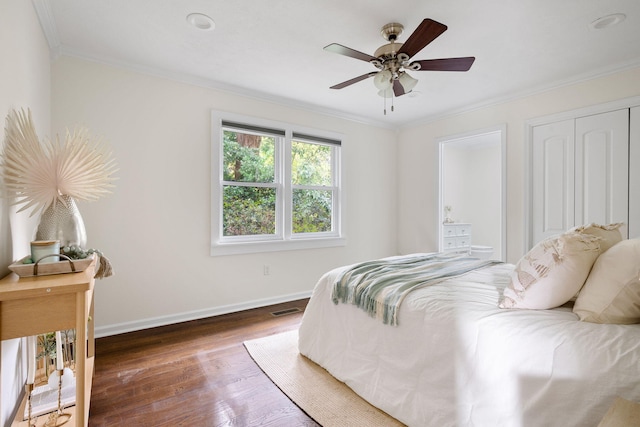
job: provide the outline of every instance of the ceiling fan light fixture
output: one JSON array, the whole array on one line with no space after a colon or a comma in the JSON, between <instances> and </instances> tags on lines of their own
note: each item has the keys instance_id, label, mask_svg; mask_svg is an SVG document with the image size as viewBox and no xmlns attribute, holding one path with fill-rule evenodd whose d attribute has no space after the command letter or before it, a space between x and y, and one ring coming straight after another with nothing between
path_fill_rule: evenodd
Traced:
<instances>
[{"instance_id":1,"label":"ceiling fan light fixture","mask_svg":"<svg viewBox=\"0 0 640 427\"><path fill-rule=\"evenodd\" d=\"M418 80L412 77L407 73L403 72L398 79L400 83L404 89L405 93L411 92L418 82Z\"/></svg>"},{"instance_id":2,"label":"ceiling fan light fixture","mask_svg":"<svg viewBox=\"0 0 640 427\"><path fill-rule=\"evenodd\" d=\"M398 23L390 23L383 26L381 30L381 34L384 39L390 42L396 40L398 36L402 33L404 28L402 24Z\"/></svg>"},{"instance_id":3,"label":"ceiling fan light fixture","mask_svg":"<svg viewBox=\"0 0 640 427\"><path fill-rule=\"evenodd\" d=\"M341 89L366 79L373 77L374 85L378 90L378 95L384 99L384 114L386 115L387 97L391 100L391 111L394 111L394 98L413 93L418 80L409 75L406 71L468 71L476 57L444 58L425 60L411 61L412 57L433 41L447 30L447 25L425 17L404 43L397 42L397 38L403 29L402 25L395 23L386 24L382 29L381 34L389 43L379 47L375 52L373 56L337 43L333 43L325 46L324 50L367 62L374 66L377 70L351 79L330 87L330 89ZM420 93L415 93L411 97L416 96Z\"/></svg>"},{"instance_id":4,"label":"ceiling fan light fixture","mask_svg":"<svg viewBox=\"0 0 640 427\"><path fill-rule=\"evenodd\" d=\"M387 98L393 98L393 91L390 85L388 88L381 90L379 90L378 94L380 97Z\"/></svg>"},{"instance_id":5,"label":"ceiling fan light fixture","mask_svg":"<svg viewBox=\"0 0 640 427\"><path fill-rule=\"evenodd\" d=\"M393 76L390 70L384 70L377 73L374 78L374 83L375 87L381 91L387 90L391 87L392 83L392 78Z\"/></svg>"}]
</instances>

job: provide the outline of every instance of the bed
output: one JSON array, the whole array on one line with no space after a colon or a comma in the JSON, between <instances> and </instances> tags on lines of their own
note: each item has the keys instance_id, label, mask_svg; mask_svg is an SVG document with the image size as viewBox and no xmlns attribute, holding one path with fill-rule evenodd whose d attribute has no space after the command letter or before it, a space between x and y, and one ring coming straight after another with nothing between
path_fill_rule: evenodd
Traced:
<instances>
[{"instance_id":1,"label":"bed","mask_svg":"<svg viewBox=\"0 0 640 427\"><path fill-rule=\"evenodd\" d=\"M597 426L617 396L640 402L640 325L602 324L580 321L570 302L556 308L543 310L499 308L505 289L509 287L515 264L498 263L415 289L406 295L397 313L397 325L386 324L355 305L335 301L334 284L351 266L337 268L324 274L315 287L299 331L299 352L317 363L367 401L409 426L515 426Z\"/></svg>"}]
</instances>

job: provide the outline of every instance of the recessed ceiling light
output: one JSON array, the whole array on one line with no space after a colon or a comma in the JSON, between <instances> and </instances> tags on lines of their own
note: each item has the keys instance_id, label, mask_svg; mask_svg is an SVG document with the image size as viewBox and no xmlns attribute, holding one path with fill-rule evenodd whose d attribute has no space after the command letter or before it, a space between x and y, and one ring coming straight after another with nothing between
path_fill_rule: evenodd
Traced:
<instances>
[{"instance_id":1,"label":"recessed ceiling light","mask_svg":"<svg viewBox=\"0 0 640 427\"><path fill-rule=\"evenodd\" d=\"M602 29L608 28L616 25L625 20L626 15L622 13L613 14L601 17L591 22L590 27L597 30Z\"/></svg>"},{"instance_id":2,"label":"recessed ceiling light","mask_svg":"<svg viewBox=\"0 0 640 427\"><path fill-rule=\"evenodd\" d=\"M212 18L204 14L200 13L191 13L186 18L188 23L196 28L200 30L207 31L215 29L215 23Z\"/></svg>"}]
</instances>

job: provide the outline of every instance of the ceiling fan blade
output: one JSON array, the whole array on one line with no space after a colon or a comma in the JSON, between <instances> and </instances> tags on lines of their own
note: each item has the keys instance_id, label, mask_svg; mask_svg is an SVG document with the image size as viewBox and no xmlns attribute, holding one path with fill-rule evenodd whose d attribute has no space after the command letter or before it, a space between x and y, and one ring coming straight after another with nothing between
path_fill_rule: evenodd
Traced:
<instances>
[{"instance_id":1,"label":"ceiling fan blade","mask_svg":"<svg viewBox=\"0 0 640 427\"><path fill-rule=\"evenodd\" d=\"M372 60L376 60L377 58L372 56L339 44L334 43L324 47L324 50L362 60L368 62Z\"/></svg>"},{"instance_id":2,"label":"ceiling fan blade","mask_svg":"<svg viewBox=\"0 0 640 427\"><path fill-rule=\"evenodd\" d=\"M330 89L341 89L348 86L358 82L364 80L377 74L377 72L371 72L351 79L341 83L335 85L330 87Z\"/></svg>"},{"instance_id":3,"label":"ceiling fan blade","mask_svg":"<svg viewBox=\"0 0 640 427\"><path fill-rule=\"evenodd\" d=\"M397 97L404 95L405 93L404 89L402 85L399 80L397 80L397 79L393 81L393 87L394 95Z\"/></svg>"},{"instance_id":4,"label":"ceiling fan blade","mask_svg":"<svg viewBox=\"0 0 640 427\"><path fill-rule=\"evenodd\" d=\"M440 59L422 60L414 61L409 65L419 64L420 68L415 71L468 71L474 62L476 57L462 57L460 58L452 58Z\"/></svg>"},{"instance_id":5,"label":"ceiling fan blade","mask_svg":"<svg viewBox=\"0 0 640 427\"><path fill-rule=\"evenodd\" d=\"M399 50L398 54L403 53L407 54L410 58L421 50L430 43L447 30L448 26L428 18L423 20L417 28L409 37Z\"/></svg>"}]
</instances>

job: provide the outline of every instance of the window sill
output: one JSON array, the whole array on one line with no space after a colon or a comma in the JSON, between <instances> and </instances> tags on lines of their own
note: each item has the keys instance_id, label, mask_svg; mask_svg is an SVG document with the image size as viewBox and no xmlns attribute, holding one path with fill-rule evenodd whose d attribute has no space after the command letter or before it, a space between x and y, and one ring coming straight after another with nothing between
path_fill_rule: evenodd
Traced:
<instances>
[{"instance_id":1,"label":"window sill","mask_svg":"<svg viewBox=\"0 0 640 427\"><path fill-rule=\"evenodd\" d=\"M346 238L342 237L330 237L326 238L318 238L299 240L247 242L219 243L213 244L211 248L211 256L216 256L235 255L257 253L296 250L311 249L346 246Z\"/></svg>"}]
</instances>

